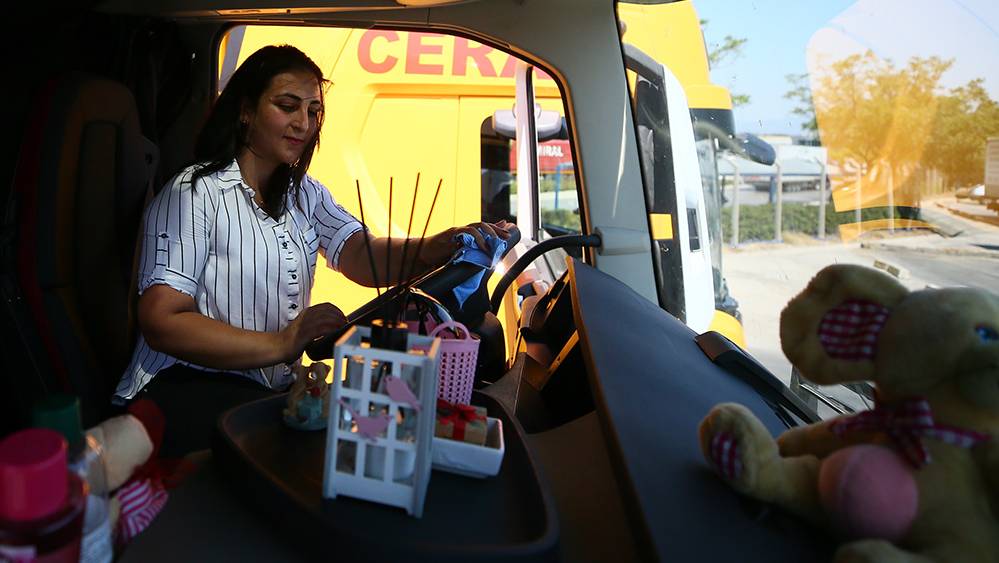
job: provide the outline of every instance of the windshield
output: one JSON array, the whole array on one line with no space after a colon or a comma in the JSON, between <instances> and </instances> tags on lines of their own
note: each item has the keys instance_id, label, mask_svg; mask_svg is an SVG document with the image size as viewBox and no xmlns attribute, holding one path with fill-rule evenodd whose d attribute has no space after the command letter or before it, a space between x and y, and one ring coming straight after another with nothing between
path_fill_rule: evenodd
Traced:
<instances>
[{"instance_id":1,"label":"windshield","mask_svg":"<svg viewBox=\"0 0 999 563\"><path fill-rule=\"evenodd\" d=\"M826 265L848 263L879 269L910 290L963 286L991 289L999 286L999 77L999 5L983 0L906 3L878 0L835 0L814 5L790 2L733 3L722 0L697 0L676 2L618 2L618 14L624 30L623 42L639 47L680 79L693 119L712 267L712 280L717 314L711 328L745 339L741 344L773 373L817 406L822 414L870 407L873 398L867 386L817 388L796 375L780 344L780 314L786 304ZM751 158L737 146L748 133L772 146L775 162ZM697 128L699 111L728 116L731 130ZM663 161L671 155L655 153Z\"/></svg>"}]
</instances>

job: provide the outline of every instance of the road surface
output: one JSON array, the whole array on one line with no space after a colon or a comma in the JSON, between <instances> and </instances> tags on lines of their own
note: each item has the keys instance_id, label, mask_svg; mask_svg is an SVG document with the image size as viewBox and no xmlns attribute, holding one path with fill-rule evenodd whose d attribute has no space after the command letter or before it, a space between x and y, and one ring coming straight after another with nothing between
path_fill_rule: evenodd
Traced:
<instances>
[{"instance_id":1,"label":"road surface","mask_svg":"<svg viewBox=\"0 0 999 563\"><path fill-rule=\"evenodd\" d=\"M732 294L739 302L749 351L785 383L790 380L790 365L781 351L779 341L779 315L786 303L805 287L813 275L828 264L850 263L872 266L878 261L900 268L902 273L901 283L914 290L928 287L969 286L995 291L999 286L999 227L966 220L935 209L929 215L942 222L947 222L947 232L957 235L950 237L933 234L912 235L907 233L895 238L844 244L838 241L803 245L755 244L736 249L726 247L723 253L723 270Z\"/></svg>"}]
</instances>

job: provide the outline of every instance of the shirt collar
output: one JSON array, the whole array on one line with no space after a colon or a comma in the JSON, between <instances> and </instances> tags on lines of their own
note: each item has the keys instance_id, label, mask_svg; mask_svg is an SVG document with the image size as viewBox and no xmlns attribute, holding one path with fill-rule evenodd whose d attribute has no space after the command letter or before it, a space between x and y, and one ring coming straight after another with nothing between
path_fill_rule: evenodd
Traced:
<instances>
[{"instance_id":1,"label":"shirt collar","mask_svg":"<svg viewBox=\"0 0 999 563\"><path fill-rule=\"evenodd\" d=\"M237 161L234 158L229 164L218 173L219 180L225 183L231 183L238 182L245 185L243 181L240 169Z\"/></svg>"},{"instance_id":2,"label":"shirt collar","mask_svg":"<svg viewBox=\"0 0 999 563\"><path fill-rule=\"evenodd\" d=\"M222 186L222 190L235 188L237 185L240 186L250 195L251 199L255 196L255 190L243 179L237 159L233 159L231 163L218 172L218 178Z\"/></svg>"},{"instance_id":3,"label":"shirt collar","mask_svg":"<svg viewBox=\"0 0 999 563\"><path fill-rule=\"evenodd\" d=\"M228 166L217 173L217 177L219 181L222 191L234 189L239 185L248 195L252 206L255 212L261 220L274 222L278 225L284 225L285 221L285 213L278 221L272 218L258 206L254 199L255 195L255 190L246 183L243 178L237 160L234 159Z\"/></svg>"}]
</instances>

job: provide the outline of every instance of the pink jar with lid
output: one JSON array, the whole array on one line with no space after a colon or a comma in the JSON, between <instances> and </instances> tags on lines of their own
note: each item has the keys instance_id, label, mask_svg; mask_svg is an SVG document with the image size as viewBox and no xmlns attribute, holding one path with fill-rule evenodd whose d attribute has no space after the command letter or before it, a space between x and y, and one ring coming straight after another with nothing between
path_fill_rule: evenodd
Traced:
<instances>
[{"instance_id":1,"label":"pink jar with lid","mask_svg":"<svg viewBox=\"0 0 999 563\"><path fill-rule=\"evenodd\" d=\"M18 563L34 562L45 563L74 563L78 561L86 495L85 487L82 481L67 470L67 443L59 433L49 429L33 428L15 433L0 441L0 560L6 559Z\"/></svg>"}]
</instances>

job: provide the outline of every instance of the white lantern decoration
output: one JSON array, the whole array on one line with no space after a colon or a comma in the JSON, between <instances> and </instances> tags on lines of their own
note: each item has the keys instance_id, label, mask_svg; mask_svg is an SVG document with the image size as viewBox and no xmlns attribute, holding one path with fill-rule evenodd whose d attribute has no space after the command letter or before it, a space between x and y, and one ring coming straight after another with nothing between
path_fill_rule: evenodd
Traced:
<instances>
[{"instance_id":1,"label":"white lantern decoration","mask_svg":"<svg viewBox=\"0 0 999 563\"><path fill-rule=\"evenodd\" d=\"M336 343L334 351L334 377L331 389L324 472L323 497L328 498L344 495L403 508L412 516L421 517L432 461L431 452L436 406L439 339L408 333L406 351L373 348L361 342L370 336L371 328L354 326Z\"/></svg>"}]
</instances>

